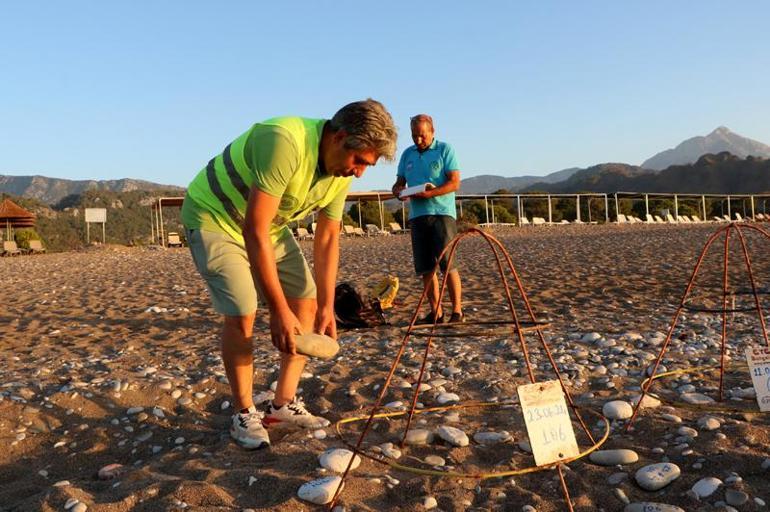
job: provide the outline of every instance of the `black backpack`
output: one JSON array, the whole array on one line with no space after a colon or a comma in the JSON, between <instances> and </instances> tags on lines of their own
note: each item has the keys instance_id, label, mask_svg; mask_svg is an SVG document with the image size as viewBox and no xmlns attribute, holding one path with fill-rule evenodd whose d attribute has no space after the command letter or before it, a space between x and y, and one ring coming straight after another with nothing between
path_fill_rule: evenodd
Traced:
<instances>
[{"instance_id":1,"label":"black backpack","mask_svg":"<svg viewBox=\"0 0 770 512\"><path fill-rule=\"evenodd\" d=\"M360 291L353 285L344 281L336 286L335 291L334 308L337 326L343 328L359 328L372 327L387 324L386 320L379 302L377 298L371 299L364 293Z\"/></svg>"}]
</instances>

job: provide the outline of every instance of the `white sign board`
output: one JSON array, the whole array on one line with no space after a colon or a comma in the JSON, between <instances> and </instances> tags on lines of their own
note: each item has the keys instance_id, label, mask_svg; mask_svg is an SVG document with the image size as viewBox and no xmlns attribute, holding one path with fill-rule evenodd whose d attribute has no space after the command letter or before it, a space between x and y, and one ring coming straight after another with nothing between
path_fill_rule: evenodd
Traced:
<instances>
[{"instance_id":1,"label":"white sign board","mask_svg":"<svg viewBox=\"0 0 770 512\"><path fill-rule=\"evenodd\" d=\"M746 349L746 355L750 373L760 411L770 411L770 347L762 346L753 346Z\"/></svg>"},{"instance_id":2,"label":"white sign board","mask_svg":"<svg viewBox=\"0 0 770 512\"><path fill-rule=\"evenodd\" d=\"M555 380L519 386L517 390L521 405L530 444L537 466L542 466L580 455L568 410L559 381Z\"/></svg>"},{"instance_id":3,"label":"white sign board","mask_svg":"<svg viewBox=\"0 0 770 512\"><path fill-rule=\"evenodd\" d=\"M85 208L85 222L90 223L106 223L106 214L107 210L104 208Z\"/></svg>"}]
</instances>

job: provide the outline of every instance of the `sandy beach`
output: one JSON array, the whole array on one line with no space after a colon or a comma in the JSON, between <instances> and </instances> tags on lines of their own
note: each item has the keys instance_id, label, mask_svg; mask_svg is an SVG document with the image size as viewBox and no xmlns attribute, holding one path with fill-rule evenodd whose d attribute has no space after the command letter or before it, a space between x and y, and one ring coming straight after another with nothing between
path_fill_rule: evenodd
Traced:
<instances>
[{"instance_id":1,"label":"sandy beach","mask_svg":"<svg viewBox=\"0 0 770 512\"><path fill-rule=\"evenodd\" d=\"M218 320L186 248L170 250L108 246L77 252L0 259L1 292L0 335L0 511L87 510L97 512L148 511L323 510L296 497L301 484L333 473L320 468L318 456L328 449L344 447L332 425L321 432L271 431L272 445L268 450L245 452L230 441L227 431L233 411L218 346ZM702 246L717 224L678 226L560 226L493 231L510 253L538 318L552 322L545 334L573 397L580 406L600 414L606 402L636 398L642 373L657 355ZM686 393L716 396L717 374L683 374L656 382L652 390L663 403L642 410L631 432L624 433L625 421L612 420L612 432L602 449L633 449L639 460L605 467L584 458L568 464L565 475L576 511L622 511L630 503L654 502L680 507L635 510L766 510L770 497L770 419L758 411L743 353L748 344L762 342L756 315L730 314L728 352L734 367L727 373L725 402L701 407L683 403ZM388 312L389 326L340 332L341 352L333 361L310 361L300 386L308 407L333 421L368 413L382 386L420 293L419 281L413 274L409 237L397 236L341 240L340 279L371 288L386 274L401 279L397 306ZM435 498L436 510L535 510L539 512L566 510L555 470L480 481L472 478L425 476L390 468L366 458L348 478L340 503L346 511L426 510L426 499ZM435 339L420 401L426 407L438 406L441 393L455 393L461 403L516 400L516 386L528 382L519 340L503 330L466 326L454 336ZM491 406L417 415L415 428L432 430L451 424L471 437L470 446L458 447L437 439L426 445L404 447L398 463L418 468L469 473L501 472L535 465L520 442L527 440L520 409ZM511 319L493 259L481 238L462 244L458 255L468 321ZM685 312L663 364L670 370L718 363L721 315ZM385 401L395 408L410 402L427 338L413 336ZM277 376L277 356L267 336L267 310L261 309L255 327L255 395L268 389ZM706 261L694 301L713 306L719 297L721 255L715 250ZM639 468L664 461L676 465L682 474L659 490L644 490L635 478ZM377 421L365 445L381 453L383 443L397 443L405 425L403 418ZM770 288L769 244L751 238L754 272L761 289ZM555 377L535 335L526 336L536 377L542 381ZM729 255L736 264L730 281L749 286L735 242ZM473 434L491 431L511 434L496 444L480 444ZM98 477L100 468L120 463L111 480ZM704 495L702 479L719 479L715 492ZM347 440L354 440L363 423L344 426ZM589 428L600 438L601 424L587 414ZM591 445L573 421L581 449ZM301 243L311 261L311 242ZM766 310L770 307L767 293L760 295Z\"/></svg>"}]
</instances>

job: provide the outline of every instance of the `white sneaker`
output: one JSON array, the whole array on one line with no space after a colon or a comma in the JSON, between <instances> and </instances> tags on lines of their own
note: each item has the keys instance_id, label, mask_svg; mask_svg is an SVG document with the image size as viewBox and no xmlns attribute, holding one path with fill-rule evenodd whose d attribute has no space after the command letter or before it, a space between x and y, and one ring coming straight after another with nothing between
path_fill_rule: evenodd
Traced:
<instances>
[{"instance_id":1,"label":"white sneaker","mask_svg":"<svg viewBox=\"0 0 770 512\"><path fill-rule=\"evenodd\" d=\"M269 446L270 442L268 434L262 423L264 417L264 413L258 410L252 405L246 413L237 413L232 416L232 423L230 429L230 435L241 447L251 450L258 449Z\"/></svg>"},{"instance_id":2,"label":"white sneaker","mask_svg":"<svg viewBox=\"0 0 770 512\"><path fill-rule=\"evenodd\" d=\"M323 417L313 415L306 409L302 399L295 396L293 400L279 408L275 408L272 401L268 403L263 421L263 424L268 427L275 425L294 425L302 428L317 429L326 427L331 423Z\"/></svg>"}]
</instances>

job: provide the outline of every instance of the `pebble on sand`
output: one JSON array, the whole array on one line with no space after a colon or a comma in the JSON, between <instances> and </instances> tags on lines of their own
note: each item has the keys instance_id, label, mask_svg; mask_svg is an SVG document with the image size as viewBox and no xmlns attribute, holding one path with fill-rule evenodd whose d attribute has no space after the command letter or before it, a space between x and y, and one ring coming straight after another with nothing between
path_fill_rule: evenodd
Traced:
<instances>
[{"instance_id":1,"label":"pebble on sand","mask_svg":"<svg viewBox=\"0 0 770 512\"><path fill-rule=\"evenodd\" d=\"M635 478L640 487L649 491L655 491L660 489L669 484L680 476L681 472L680 468L676 464L670 463L657 463L642 467L635 473Z\"/></svg>"},{"instance_id":2,"label":"pebble on sand","mask_svg":"<svg viewBox=\"0 0 770 512\"><path fill-rule=\"evenodd\" d=\"M323 505L329 503L333 497L342 480L341 476L330 476L311 481L304 484L298 489L298 497L303 500L316 504Z\"/></svg>"}]
</instances>

